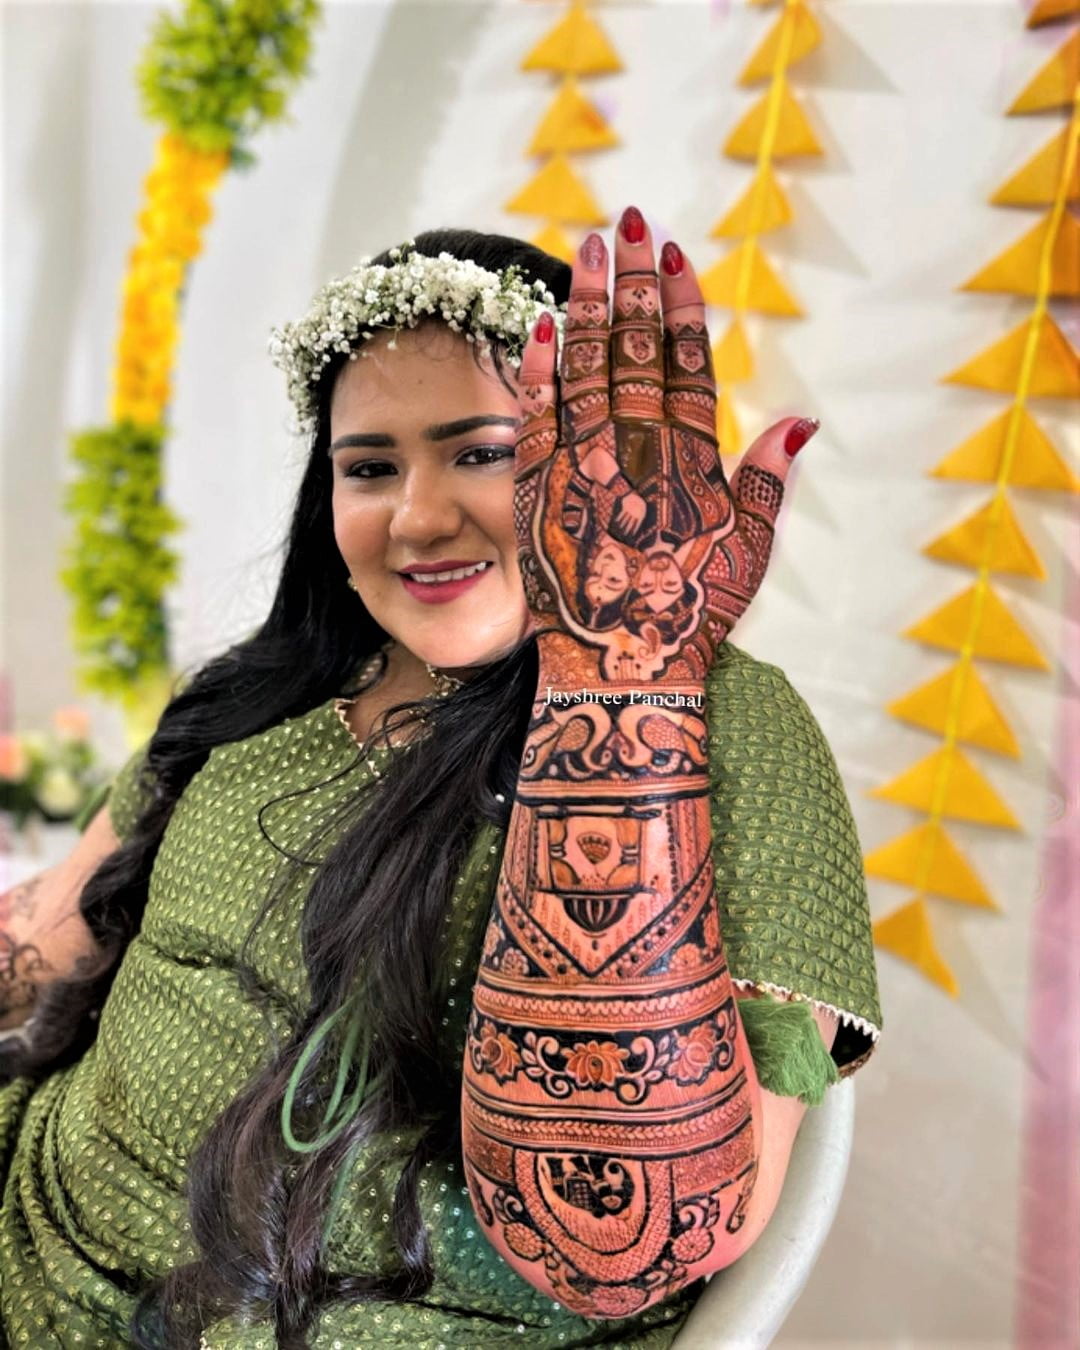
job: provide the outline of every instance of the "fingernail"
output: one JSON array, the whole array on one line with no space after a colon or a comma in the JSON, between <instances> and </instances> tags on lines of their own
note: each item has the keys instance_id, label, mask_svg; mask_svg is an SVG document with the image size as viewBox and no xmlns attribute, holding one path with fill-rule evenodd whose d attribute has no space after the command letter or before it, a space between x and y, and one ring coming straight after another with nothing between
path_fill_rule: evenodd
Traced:
<instances>
[{"instance_id":1,"label":"fingernail","mask_svg":"<svg viewBox=\"0 0 1080 1350\"><path fill-rule=\"evenodd\" d=\"M540 317L536 325L534 332L537 341L546 344L550 342L554 333L554 320L551 314L545 311Z\"/></svg>"},{"instance_id":2,"label":"fingernail","mask_svg":"<svg viewBox=\"0 0 1080 1350\"><path fill-rule=\"evenodd\" d=\"M804 418L795 423L789 430L784 441L784 449L789 458L794 458L820 427L820 421L816 418Z\"/></svg>"},{"instance_id":3,"label":"fingernail","mask_svg":"<svg viewBox=\"0 0 1080 1350\"><path fill-rule=\"evenodd\" d=\"M580 247L579 256L582 263L591 270L596 270L603 266L606 260L606 252L603 240L599 234L593 232L588 235Z\"/></svg>"},{"instance_id":4,"label":"fingernail","mask_svg":"<svg viewBox=\"0 0 1080 1350\"><path fill-rule=\"evenodd\" d=\"M626 242L633 244L640 244L645 238L645 222L641 213L635 206L630 206L625 209L620 221L620 227Z\"/></svg>"},{"instance_id":5,"label":"fingernail","mask_svg":"<svg viewBox=\"0 0 1080 1350\"><path fill-rule=\"evenodd\" d=\"M662 247L660 259L662 268L667 275L674 277L681 275L684 268L684 256L679 246L672 241L668 241Z\"/></svg>"}]
</instances>

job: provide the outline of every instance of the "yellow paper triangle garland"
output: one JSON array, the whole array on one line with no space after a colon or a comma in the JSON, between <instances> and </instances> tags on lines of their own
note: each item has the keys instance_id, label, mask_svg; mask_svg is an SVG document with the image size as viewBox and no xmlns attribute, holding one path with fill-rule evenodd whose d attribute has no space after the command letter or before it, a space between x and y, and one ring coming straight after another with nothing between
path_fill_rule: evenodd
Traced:
<instances>
[{"instance_id":1,"label":"yellow paper triangle garland","mask_svg":"<svg viewBox=\"0 0 1080 1350\"><path fill-rule=\"evenodd\" d=\"M1046 579L1047 573L1041 561L1025 536L1010 505L1002 494L996 494L994 499L922 548L925 556L978 568L984 565L990 572L1004 572Z\"/></svg>"},{"instance_id":2,"label":"yellow paper triangle garland","mask_svg":"<svg viewBox=\"0 0 1080 1350\"><path fill-rule=\"evenodd\" d=\"M1023 667L1050 670L1048 663L989 584L975 584L933 611L930 615L903 631L902 636L950 651L969 651L977 657ZM972 614L977 605L981 606L980 613Z\"/></svg>"},{"instance_id":3,"label":"yellow paper triangle garland","mask_svg":"<svg viewBox=\"0 0 1080 1350\"><path fill-rule=\"evenodd\" d=\"M1067 182L1063 182L1071 132L1071 128L1068 124L1059 132L997 190L990 199L991 204L1037 206L1052 204L1062 191L1066 201L1080 201L1080 159L1073 159Z\"/></svg>"},{"instance_id":4,"label":"yellow paper triangle garland","mask_svg":"<svg viewBox=\"0 0 1080 1350\"><path fill-rule=\"evenodd\" d=\"M522 61L521 70L526 71L547 70L562 74L593 75L617 72L622 69L622 63L603 31L579 3L574 3L567 14L535 45Z\"/></svg>"},{"instance_id":5,"label":"yellow paper triangle garland","mask_svg":"<svg viewBox=\"0 0 1080 1350\"><path fill-rule=\"evenodd\" d=\"M703 273L699 279L706 303L715 306L733 308L738 312L749 310L783 317L800 317L804 312L773 270L755 239L750 238L737 246Z\"/></svg>"},{"instance_id":6,"label":"yellow paper triangle garland","mask_svg":"<svg viewBox=\"0 0 1080 1350\"><path fill-rule=\"evenodd\" d=\"M929 892L960 903L1001 912L964 856L952 841L941 823L927 821L865 855L865 867L868 875L913 886L922 894Z\"/></svg>"},{"instance_id":7,"label":"yellow paper triangle garland","mask_svg":"<svg viewBox=\"0 0 1080 1350\"><path fill-rule=\"evenodd\" d=\"M753 354L748 342L741 318L736 316L720 339L712 346L712 356L715 378L720 385L742 382L752 378L754 371Z\"/></svg>"},{"instance_id":8,"label":"yellow paper triangle garland","mask_svg":"<svg viewBox=\"0 0 1080 1350\"><path fill-rule=\"evenodd\" d=\"M775 83L780 89L779 113L770 151L772 157L776 159L823 154L822 149L806 116L781 75ZM769 106L775 92L770 87L742 118L723 146L723 153L730 158L757 160L761 152L769 116Z\"/></svg>"},{"instance_id":9,"label":"yellow paper triangle garland","mask_svg":"<svg viewBox=\"0 0 1080 1350\"><path fill-rule=\"evenodd\" d=\"M1080 358L1048 313L1042 313L1025 320L1004 338L998 340L970 361L943 378L943 382L960 384L1011 394L1017 391L1030 333L1037 326L1032 372L1025 395L1064 398L1080 398Z\"/></svg>"},{"instance_id":10,"label":"yellow paper triangle garland","mask_svg":"<svg viewBox=\"0 0 1080 1350\"><path fill-rule=\"evenodd\" d=\"M954 975L936 948L926 906L922 900L916 900L873 923L873 940L877 946L910 963L930 980L955 998L959 991Z\"/></svg>"},{"instance_id":11,"label":"yellow paper triangle garland","mask_svg":"<svg viewBox=\"0 0 1080 1350\"><path fill-rule=\"evenodd\" d=\"M562 229L556 223L550 223L541 229L531 240L534 245L544 251L568 263L572 263L576 251L574 245Z\"/></svg>"},{"instance_id":12,"label":"yellow paper triangle garland","mask_svg":"<svg viewBox=\"0 0 1080 1350\"><path fill-rule=\"evenodd\" d=\"M561 85L540 123L525 153L529 156L571 152L583 152L616 146L619 140L595 105L583 94L573 77L567 77Z\"/></svg>"},{"instance_id":13,"label":"yellow paper triangle garland","mask_svg":"<svg viewBox=\"0 0 1080 1350\"><path fill-rule=\"evenodd\" d=\"M1020 414L1015 452L1005 481L1011 486L1080 493L1080 478L1071 471L1041 428L1025 407L1006 409L960 445L927 474L933 477L961 481L996 482L1001 478L1009 424L1014 412Z\"/></svg>"},{"instance_id":14,"label":"yellow paper triangle garland","mask_svg":"<svg viewBox=\"0 0 1080 1350\"><path fill-rule=\"evenodd\" d=\"M893 717L949 737L1017 759L1021 757L1019 745L1012 731L971 663L961 661L953 664L942 673L887 705L887 710ZM961 682L958 705L954 714L951 702Z\"/></svg>"},{"instance_id":15,"label":"yellow paper triangle garland","mask_svg":"<svg viewBox=\"0 0 1080 1350\"><path fill-rule=\"evenodd\" d=\"M777 180L770 164L763 160L750 184L735 204L709 231L709 238L742 238L752 235L760 235L784 226L793 220L793 212L787 197Z\"/></svg>"},{"instance_id":16,"label":"yellow paper triangle garland","mask_svg":"<svg viewBox=\"0 0 1080 1350\"><path fill-rule=\"evenodd\" d=\"M1071 106L1080 77L1080 29L1076 29L1036 74L1007 110L1010 115L1026 114Z\"/></svg>"},{"instance_id":17,"label":"yellow paper triangle garland","mask_svg":"<svg viewBox=\"0 0 1080 1350\"><path fill-rule=\"evenodd\" d=\"M590 226L602 226L608 223L587 186L580 179L564 156L556 155L546 163L520 191L504 205L503 209L509 213L544 217L559 223L577 223Z\"/></svg>"},{"instance_id":18,"label":"yellow paper triangle garland","mask_svg":"<svg viewBox=\"0 0 1080 1350\"><path fill-rule=\"evenodd\" d=\"M935 750L885 784L870 791L870 797L911 807L928 813L1001 828L1020 830L1020 824L985 777L958 747L952 745Z\"/></svg>"},{"instance_id":19,"label":"yellow paper triangle garland","mask_svg":"<svg viewBox=\"0 0 1080 1350\"><path fill-rule=\"evenodd\" d=\"M1080 0L1037 0L1027 17L1026 26L1032 28L1080 13Z\"/></svg>"},{"instance_id":20,"label":"yellow paper triangle garland","mask_svg":"<svg viewBox=\"0 0 1080 1350\"><path fill-rule=\"evenodd\" d=\"M801 0L792 0L785 8L752 56L739 77L738 82L741 86L748 86L773 77L778 68L782 71L791 67L820 45L822 38L820 26ZM785 20L792 25L792 33L785 50L780 50Z\"/></svg>"},{"instance_id":21,"label":"yellow paper triangle garland","mask_svg":"<svg viewBox=\"0 0 1080 1350\"><path fill-rule=\"evenodd\" d=\"M1067 211L1057 220L1054 212L1048 212L1035 226L957 289L967 291L984 291L1033 296L1044 294L1064 298L1080 298L1080 223ZM1040 278L1041 262L1048 238L1052 234L1049 292L1043 292Z\"/></svg>"}]
</instances>

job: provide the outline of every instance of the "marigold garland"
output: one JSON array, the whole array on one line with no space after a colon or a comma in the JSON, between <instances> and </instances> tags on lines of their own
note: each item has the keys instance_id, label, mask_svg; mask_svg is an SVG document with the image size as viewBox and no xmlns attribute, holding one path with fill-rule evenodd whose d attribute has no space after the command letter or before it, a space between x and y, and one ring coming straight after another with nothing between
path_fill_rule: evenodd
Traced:
<instances>
[{"instance_id":1,"label":"marigold garland","mask_svg":"<svg viewBox=\"0 0 1080 1350\"><path fill-rule=\"evenodd\" d=\"M151 730L171 686L164 593L178 575L178 558L163 541L182 526L162 501L161 459L172 390L171 376L179 341L181 297L190 265L201 251L203 231L212 216L212 196L227 168L253 162L245 143L266 123L283 117L288 90L306 72L317 0L185 0L178 13L160 15L137 73L145 113L168 128L157 142L123 284L109 408L112 424L74 433L70 449L79 473L64 497L75 526L60 578L74 597L73 625L81 685L124 704L129 741L137 745Z\"/></svg>"}]
</instances>

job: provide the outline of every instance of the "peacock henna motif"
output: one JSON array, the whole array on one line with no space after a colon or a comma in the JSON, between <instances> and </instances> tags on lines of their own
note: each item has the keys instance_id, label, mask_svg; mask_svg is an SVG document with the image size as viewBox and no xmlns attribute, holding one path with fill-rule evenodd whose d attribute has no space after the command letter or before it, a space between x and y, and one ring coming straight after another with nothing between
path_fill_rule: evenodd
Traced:
<instances>
[{"instance_id":1,"label":"peacock henna motif","mask_svg":"<svg viewBox=\"0 0 1080 1350\"><path fill-rule=\"evenodd\" d=\"M592 1318L628 1316L737 1258L755 1188L761 1145L760 1089L737 1009L721 931L713 871L705 678L713 657L761 583L782 494L781 482L760 469L730 490L717 454L712 364L699 291L664 310L650 249L619 243L612 314L595 243L576 264L558 376L528 347L522 365L522 417L515 468L515 522L525 591L537 633L540 668L489 925L472 994L463 1068L462 1127L464 1166L474 1211L489 1238L519 1273L571 1310Z\"/></svg>"}]
</instances>

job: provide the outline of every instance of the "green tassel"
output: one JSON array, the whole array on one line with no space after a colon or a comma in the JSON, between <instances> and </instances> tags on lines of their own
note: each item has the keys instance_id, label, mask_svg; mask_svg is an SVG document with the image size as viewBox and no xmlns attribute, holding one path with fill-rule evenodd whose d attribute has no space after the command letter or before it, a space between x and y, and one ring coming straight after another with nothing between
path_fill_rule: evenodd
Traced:
<instances>
[{"instance_id":1,"label":"green tassel","mask_svg":"<svg viewBox=\"0 0 1080 1350\"><path fill-rule=\"evenodd\" d=\"M797 1097L807 1105L820 1105L829 1086L839 1081L838 1067L823 1042L809 1004L803 1001L774 999L767 994L738 1000L738 1009L761 1086L775 1095Z\"/></svg>"},{"instance_id":2,"label":"green tassel","mask_svg":"<svg viewBox=\"0 0 1080 1350\"><path fill-rule=\"evenodd\" d=\"M320 1023L309 1038L288 1082L281 1110L282 1135L287 1146L294 1152L310 1153L333 1141L347 1126L359 1107L367 1088L380 1086L385 1076L385 1070L368 1083L368 1068L371 1046L370 1027L360 1025L363 1012L360 1002L354 995ZM292 1129L295 1096L307 1067L322 1044L342 1018L347 1019L344 1039L339 1052L335 1082L331 1098L324 1108L321 1131L312 1140L300 1140ZM363 1041L356 1084L348 1099L343 1100L349 1070L353 1063L358 1041Z\"/></svg>"}]
</instances>

